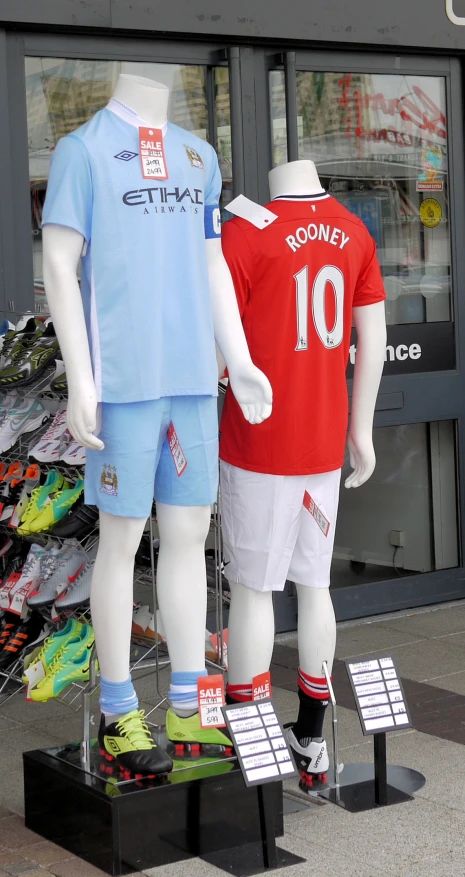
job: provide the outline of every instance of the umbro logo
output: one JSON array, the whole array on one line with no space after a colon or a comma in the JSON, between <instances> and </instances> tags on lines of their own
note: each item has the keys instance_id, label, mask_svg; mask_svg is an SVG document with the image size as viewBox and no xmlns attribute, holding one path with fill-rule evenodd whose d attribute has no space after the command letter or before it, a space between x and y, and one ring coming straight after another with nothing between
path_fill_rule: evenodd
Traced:
<instances>
[{"instance_id":1,"label":"umbro logo","mask_svg":"<svg viewBox=\"0 0 465 877\"><path fill-rule=\"evenodd\" d=\"M124 161L129 161L136 157L139 154L130 151L124 150L114 156L117 159Z\"/></svg>"}]
</instances>

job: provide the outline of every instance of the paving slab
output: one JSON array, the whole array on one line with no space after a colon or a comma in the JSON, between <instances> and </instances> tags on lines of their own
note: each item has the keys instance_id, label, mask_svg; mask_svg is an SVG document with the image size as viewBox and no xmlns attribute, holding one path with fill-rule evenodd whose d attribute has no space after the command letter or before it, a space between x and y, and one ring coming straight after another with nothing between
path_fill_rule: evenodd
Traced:
<instances>
[{"instance_id":1,"label":"paving slab","mask_svg":"<svg viewBox=\"0 0 465 877\"><path fill-rule=\"evenodd\" d=\"M149 877L220 877L225 875L225 871L214 866L197 858L194 858L155 868L145 870L143 873ZM273 875L279 873L276 871L272 871ZM294 877L290 873L288 877Z\"/></svg>"},{"instance_id":2,"label":"paving slab","mask_svg":"<svg viewBox=\"0 0 465 877\"><path fill-rule=\"evenodd\" d=\"M425 612L413 612L403 616L383 621L375 622L376 626L384 629L422 638L436 638L440 636L463 632L465 641L465 606L457 606L451 607L437 607Z\"/></svg>"},{"instance_id":3,"label":"paving slab","mask_svg":"<svg viewBox=\"0 0 465 877\"><path fill-rule=\"evenodd\" d=\"M271 873L291 877L353 877L387 877L387 873L376 864L372 866L369 861L364 861L353 850L347 851L339 842L337 836L333 837L326 847L322 842L320 837L316 837L314 833L315 829L313 825L308 825L308 833L305 838L287 833L283 838L278 839L279 846L305 859L306 861L284 869L278 869Z\"/></svg>"},{"instance_id":4,"label":"paving slab","mask_svg":"<svg viewBox=\"0 0 465 877\"><path fill-rule=\"evenodd\" d=\"M363 624L359 627L351 627L339 629L337 633L336 650L336 657L342 659L376 653L387 649L391 650L395 647L413 644L419 641L423 637L407 632L399 632L392 628L385 629L380 623Z\"/></svg>"},{"instance_id":5,"label":"paving slab","mask_svg":"<svg viewBox=\"0 0 465 877\"><path fill-rule=\"evenodd\" d=\"M58 862L71 858L70 852L59 846L49 841L41 841L43 842L26 847L23 852L25 859L32 863L46 867L52 866Z\"/></svg>"},{"instance_id":6,"label":"paving slab","mask_svg":"<svg viewBox=\"0 0 465 877\"><path fill-rule=\"evenodd\" d=\"M356 814L348 813L332 805L327 806L339 811L336 828L334 815L327 812L327 808L318 810L310 825L302 813L293 814L286 819L286 832L307 841L318 836L317 843L326 848L334 847L334 837L338 838L338 847L347 863L355 867L356 863L371 863L372 871L375 875L383 874L391 868L394 860L398 867L398 877L410 877L409 866L427 862L431 856L441 856L444 862L453 863L463 844L463 833L465 829L465 813L417 796L413 801ZM446 825L447 831L437 829ZM347 867L342 873L349 873Z\"/></svg>"},{"instance_id":7,"label":"paving slab","mask_svg":"<svg viewBox=\"0 0 465 877\"><path fill-rule=\"evenodd\" d=\"M429 685L450 691L465 696L465 670L439 676L435 678L428 680Z\"/></svg>"},{"instance_id":8,"label":"paving slab","mask_svg":"<svg viewBox=\"0 0 465 877\"><path fill-rule=\"evenodd\" d=\"M10 718L21 724L28 725L32 725L43 720L58 721L69 714L70 707L59 701L55 700L51 700L44 704L27 702L23 691L13 697L0 707L0 713L2 717Z\"/></svg>"},{"instance_id":9,"label":"paving slab","mask_svg":"<svg viewBox=\"0 0 465 877\"><path fill-rule=\"evenodd\" d=\"M395 646L388 650L395 658L397 667L401 676L406 678L425 682L445 675L463 670L465 665L465 650L456 646L448 640L438 639L424 640L400 646Z\"/></svg>"}]
</instances>

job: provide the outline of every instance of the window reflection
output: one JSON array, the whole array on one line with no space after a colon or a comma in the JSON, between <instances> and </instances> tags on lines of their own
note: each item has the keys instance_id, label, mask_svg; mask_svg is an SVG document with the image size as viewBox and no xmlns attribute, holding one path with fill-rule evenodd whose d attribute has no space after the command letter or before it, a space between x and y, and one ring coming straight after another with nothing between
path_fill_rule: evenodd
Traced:
<instances>
[{"instance_id":1,"label":"window reflection","mask_svg":"<svg viewBox=\"0 0 465 877\"><path fill-rule=\"evenodd\" d=\"M387 292L386 312L388 325L452 320L445 81L442 77L318 72L297 72L297 118L300 158L311 158L315 163L323 185L350 210L363 220L376 241ZM284 84L284 74L276 71L271 74L271 108L273 128L273 156L275 165L287 160Z\"/></svg>"},{"instance_id":2,"label":"window reflection","mask_svg":"<svg viewBox=\"0 0 465 877\"><path fill-rule=\"evenodd\" d=\"M170 90L169 118L172 122L204 139L208 139L217 150L224 183L223 204L231 200L232 182L231 147L228 69L224 68L213 68L214 104L210 115L207 98L207 77L210 73L204 66L80 59L34 58L27 57L25 61L30 183L31 191L31 218L33 249L35 307L37 312L47 311L43 287L41 219L51 156L58 140L84 123L106 104L112 95L119 73L127 73L141 76L166 84ZM209 129L212 118L214 131Z\"/></svg>"}]
</instances>

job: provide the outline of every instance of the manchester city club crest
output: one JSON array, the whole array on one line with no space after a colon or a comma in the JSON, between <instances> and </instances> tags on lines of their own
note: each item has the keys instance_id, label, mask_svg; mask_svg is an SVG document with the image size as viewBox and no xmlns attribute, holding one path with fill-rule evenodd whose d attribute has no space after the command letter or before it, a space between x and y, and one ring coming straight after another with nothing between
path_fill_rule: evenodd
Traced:
<instances>
[{"instance_id":1,"label":"manchester city club crest","mask_svg":"<svg viewBox=\"0 0 465 877\"><path fill-rule=\"evenodd\" d=\"M116 467L105 465L104 464L100 480L100 492L108 494L108 495L117 496L118 492L118 480Z\"/></svg>"},{"instance_id":2,"label":"manchester city club crest","mask_svg":"<svg viewBox=\"0 0 465 877\"><path fill-rule=\"evenodd\" d=\"M194 148L187 145L183 145L185 146L186 153L192 166L197 168L204 171L204 164L202 159L200 155Z\"/></svg>"}]
</instances>

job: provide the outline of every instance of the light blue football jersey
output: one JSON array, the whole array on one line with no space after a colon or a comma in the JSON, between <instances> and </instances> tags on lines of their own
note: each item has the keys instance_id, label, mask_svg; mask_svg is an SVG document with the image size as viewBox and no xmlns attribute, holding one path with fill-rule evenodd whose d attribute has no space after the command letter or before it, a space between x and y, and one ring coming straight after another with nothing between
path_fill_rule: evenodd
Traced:
<instances>
[{"instance_id":1,"label":"light blue football jersey","mask_svg":"<svg viewBox=\"0 0 465 877\"><path fill-rule=\"evenodd\" d=\"M205 239L221 236L219 205L221 178L216 153L207 142L169 122L163 130L167 180L144 179L141 168L138 128L147 124L114 99L80 128L59 141L52 157L42 223L69 226L84 236L87 247L82 259L81 287L99 401L118 403L148 400L177 395L217 395L217 371Z\"/></svg>"}]
</instances>

